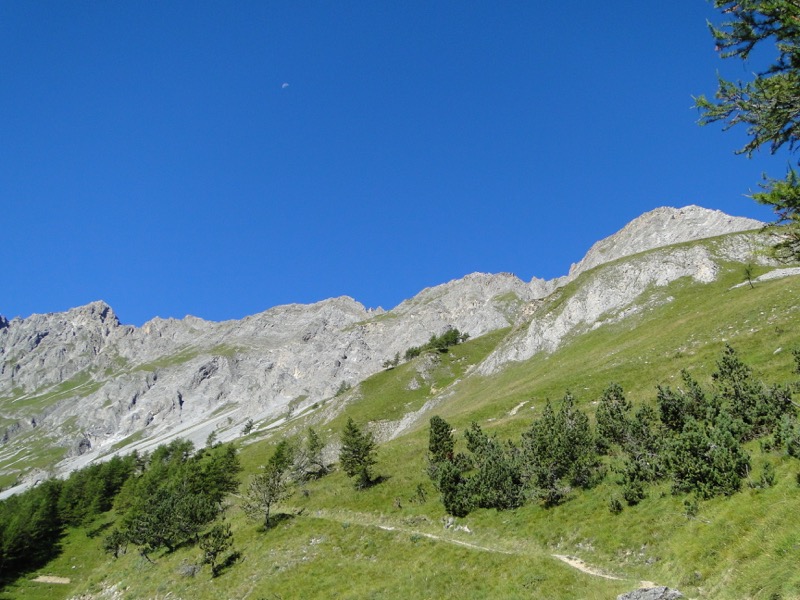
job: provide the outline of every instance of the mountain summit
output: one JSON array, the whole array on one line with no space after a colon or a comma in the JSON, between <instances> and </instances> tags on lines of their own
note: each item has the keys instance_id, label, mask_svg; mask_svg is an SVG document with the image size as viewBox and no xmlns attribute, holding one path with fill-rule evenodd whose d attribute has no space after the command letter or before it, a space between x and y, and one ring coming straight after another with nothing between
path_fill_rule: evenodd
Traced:
<instances>
[{"instance_id":1,"label":"mountain summit","mask_svg":"<svg viewBox=\"0 0 800 600\"><path fill-rule=\"evenodd\" d=\"M762 228L766 223L748 218L730 216L718 210L711 210L694 205L690 205L682 208L660 207L643 214L627 224L624 228L612 235L595 243L580 262L572 265L570 269L570 275L576 275L604 263L652 249L737 232Z\"/></svg>"}]
</instances>

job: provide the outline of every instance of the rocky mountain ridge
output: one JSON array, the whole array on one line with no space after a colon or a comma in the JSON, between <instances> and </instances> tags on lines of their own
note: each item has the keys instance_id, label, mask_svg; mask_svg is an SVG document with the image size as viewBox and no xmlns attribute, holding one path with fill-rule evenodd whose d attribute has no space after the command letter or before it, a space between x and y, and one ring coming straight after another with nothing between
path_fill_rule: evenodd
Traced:
<instances>
[{"instance_id":1,"label":"rocky mountain ridge","mask_svg":"<svg viewBox=\"0 0 800 600\"><path fill-rule=\"evenodd\" d=\"M635 301L648 287L663 286L683 276L702 282L714 280L718 262L756 260L755 250L765 236L753 233L727 237L706 245L674 246L685 242L758 229L763 223L693 206L680 209L660 208L641 216L615 234L599 242L562 279L525 282L510 273L493 275L477 273L425 290L389 311L369 310L348 296L311 304L279 306L241 320L216 323L193 317L182 319L153 319L139 328L121 324L110 306L99 301L64 312L0 321L0 464L9 464L35 433L67 448L68 458L60 468L71 468L116 451L146 450L175 436L187 437L201 445L212 431L223 440L240 436L243 423L251 419L262 429L278 423L287 415L315 409L320 403L380 370L385 361L453 326L473 337L511 326L513 331L477 370L483 375L494 373L510 361L524 360L539 352L553 350L567 335L637 311ZM548 310L546 300L571 283L576 287L555 310Z\"/></svg>"}]
</instances>

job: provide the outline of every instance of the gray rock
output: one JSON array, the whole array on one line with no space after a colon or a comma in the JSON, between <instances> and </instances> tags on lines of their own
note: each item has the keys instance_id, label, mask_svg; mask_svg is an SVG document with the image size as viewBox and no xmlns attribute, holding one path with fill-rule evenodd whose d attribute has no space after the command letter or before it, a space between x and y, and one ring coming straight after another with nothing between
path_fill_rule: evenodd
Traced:
<instances>
[{"instance_id":1,"label":"gray rock","mask_svg":"<svg viewBox=\"0 0 800 600\"><path fill-rule=\"evenodd\" d=\"M676 600L684 597L682 593L677 590L662 586L661 587L643 588L626 593L617 596L617 600Z\"/></svg>"},{"instance_id":2,"label":"gray rock","mask_svg":"<svg viewBox=\"0 0 800 600\"><path fill-rule=\"evenodd\" d=\"M711 210L691 205L681 208L663 207L652 210L633 220L618 232L594 244L580 262L571 266L569 276L576 276L599 265L642 252L671 245L737 232L761 229L766 224L753 219L731 216L717 210Z\"/></svg>"}]
</instances>

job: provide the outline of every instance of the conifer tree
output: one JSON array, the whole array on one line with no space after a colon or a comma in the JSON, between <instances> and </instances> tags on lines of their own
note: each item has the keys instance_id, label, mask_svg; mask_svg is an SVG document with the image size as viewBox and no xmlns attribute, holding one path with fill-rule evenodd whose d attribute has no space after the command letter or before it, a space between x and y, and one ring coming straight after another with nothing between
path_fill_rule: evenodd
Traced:
<instances>
[{"instance_id":1,"label":"conifer tree","mask_svg":"<svg viewBox=\"0 0 800 600\"><path fill-rule=\"evenodd\" d=\"M743 440L753 439L772 432L778 424L782 415L794 411L789 393L782 393L781 387L766 388L761 382L754 379L752 375L752 369L741 360L734 349L727 344L717 365L717 369L711 376L715 382L721 399L725 402L737 428L737 437Z\"/></svg>"},{"instance_id":2,"label":"conifer tree","mask_svg":"<svg viewBox=\"0 0 800 600\"><path fill-rule=\"evenodd\" d=\"M327 474L330 470L328 465L323 458L323 450L325 445L317 433L313 428L309 427L306 433L306 438L304 444L297 450L294 467L295 478L300 481L321 477Z\"/></svg>"},{"instance_id":3,"label":"conifer tree","mask_svg":"<svg viewBox=\"0 0 800 600\"><path fill-rule=\"evenodd\" d=\"M742 124L750 140L737 152L749 156L764 145L774 154L785 146L791 152L798 150L800 139L800 3L792 0L715 0L714 4L725 16L725 21L719 26L709 26L722 58L736 58L746 61L756 47L773 46L778 58L755 75L751 81L728 81L719 77L714 101L701 96L696 99L696 105L701 111L700 124L722 122L725 130ZM771 206L776 213L779 222L789 222L789 228L776 248L778 256L793 260L800 257L800 174L790 165L785 179L774 179L763 176L762 191L751 195L757 202Z\"/></svg>"},{"instance_id":4,"label":"conifer tree","mask_svg":"<svg viewBox=\"0 0 800 600\"><path fill-rule=\"evenodd\" d=\"M478 424L473 422L465 434L468 448L473 456L473 463L477 471L467 479L471 505L482 508L510 509L519 506L523 503L523 486L517 448L511 443L503 444L495 437L489 437L483 432Z\"/></svg>"},{"instance_id":5,"label":"conifer tree","mask_svg":"<svg viewBox=\"0 0 800 600\"><path fill-rule=\"evenodd\" d=\"M612 383L603 392L596 413L597 432L600 445L604 447L612 443L621 445L625 440L629 426L628 415L631 409L631 403L626 399L622 387L616 383Z\"/></svg>"},{"instance_id":6,"label":"conifer tree","mask_svg":"<svg viewBox=\"0 0 800 600\"><path fill-rule=\"evenodd\" d=\"M442 501L445 511L449 514L458 517L466 516L473 508L470 488L468 480L466 480L462 471L454 462L444 461L440 466L438 473L438 487L442 496Z\"/></svg>"},{"instance_id":7,"label":"conifer tree","mask_svg":"<svg viewBox=\"0 0 800 600\"><path fill-rule=\"evenodd\" d=\"M735 435L736 430L732 419L723 411L714 424L699 422L692 418L687 421L682 432L672 439L665 459L672 475L674 492L692 492L703 498L708 498L718 495L730 495L737 492L749 466L749 456L742 448Z\"/></svg>"},{"instance_id":8,"label":"conifer tree","mask_svg":"<svg viewBox=\"0 0 800 600\"><path fill-rule=\"evenodd\" d=\"M363 430L349 417L347 423L342 433L341 440L342 444L339 455L340 464L347 475L355 478L355 488L364 489L370 486L374 480L370 468L376 463L375 452L375 442L371 433Z\"/></svg>"},{"instance_id":9,"label":"conifer tree","mask_svg":"<svg viewBox=\"0 0 800 600\"><path fill-rule=\"evenodd\" d=\"M564 501L573 486L588 488L596 481L598 465L595 442L586 415L575 407L573 396L567 392L557 414L548 400L540 418L534 421L529 430L523 433L521 453L521 470L529 492L542 500L545 506L553 506Z\"/></svg>"},{"instance_id":10,"label":"conifer tree","mask_svg":"<svg viewBox=\"0 0 800 600\"><path fill-rule=\"evenodd\" d=\"M202 554L201 564L209 564L211 569L211 574L212 578L216 577L219 573L220 568L219 557L225 552L232 547L233 541L233 537L230 524L225 522L221 522L215 524L202 538L199 543Z\"/></svg>"},{"instance_id":11,"label":"conifer tree","mask_svg":"<svg viewBox=\"0 0 800 600\"><path fill-rule=\"evenodd\" d=\"M271 508L291 495L289 472L294 460L293 449L286 440L282 440L276 447L267 464L263 466L260 472L251 478L249 485L243 499L242 508L251 519L263 521L264 530L269 529Z\"/></svg>"},{"instance_id":12,"label":"conifer tree","mask_svg":"<svg viewBox=\"0 0 800 600\"><path fill-rule=\"evenodd\" d=\"M429 459L431 463L440 463L453 458L454 442L451 425L437 415L430 419L430 428L428 454Z\"/></svg>"}]
</instances>

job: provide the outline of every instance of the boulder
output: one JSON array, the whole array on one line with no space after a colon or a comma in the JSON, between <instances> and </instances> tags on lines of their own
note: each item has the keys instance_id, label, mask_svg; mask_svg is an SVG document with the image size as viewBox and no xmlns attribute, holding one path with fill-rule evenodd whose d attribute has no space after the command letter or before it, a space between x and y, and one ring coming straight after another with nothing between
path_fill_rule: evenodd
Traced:
<instances>
[{"instance_id":1,"label":"boulder","mask_svg":"<svg viewBox=\"0 0 800 600\"><path fill-rule=\"evenodd\" d=\"M665 586L657 586L659 587L641 588L618 596L616 600L675 600L680 598L684 598L683 594L677 590L669 588Z\"/></svg>"}]
</instances>

